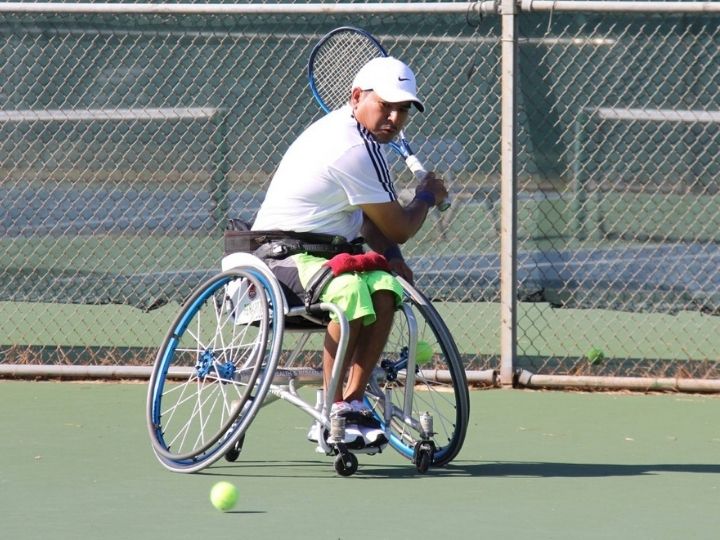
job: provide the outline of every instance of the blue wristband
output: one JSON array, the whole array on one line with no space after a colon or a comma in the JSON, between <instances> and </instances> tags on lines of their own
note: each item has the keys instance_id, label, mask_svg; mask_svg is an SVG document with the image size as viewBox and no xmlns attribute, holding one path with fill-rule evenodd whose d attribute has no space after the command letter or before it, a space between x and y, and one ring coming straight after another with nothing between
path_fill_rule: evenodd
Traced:
<instances>
[{"instance_id":1,"label":"blue wristband","mask_svg":"<svg viewBox=\"0 0 720 540\"><path fill-rule=\"evenodd\" d=\"M429 191L421 190L415 194L414 199L420 200L424 202L430 206L428 207L434 207L436 204L436 199L433 193Z\"/></svg>"},{"instance_id":2,"label":"blue wristband","mask_svg":"<svg viewBox=\"0 0 720 540\"><path fill-rule=\"evenodd\" d=\"M396 259L396 258L403 259L403 257L400 249L398 245L394 245L385 250L384 255L387 260Z\"/></svg>"}]
</instances>

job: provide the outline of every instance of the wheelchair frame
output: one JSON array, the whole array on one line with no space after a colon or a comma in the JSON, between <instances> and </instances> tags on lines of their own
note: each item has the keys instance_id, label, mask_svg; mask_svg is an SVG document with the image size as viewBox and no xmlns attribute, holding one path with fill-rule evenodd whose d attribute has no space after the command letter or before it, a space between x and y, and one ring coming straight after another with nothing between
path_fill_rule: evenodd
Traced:
<instances>
[{"instance_id":1,"label":"wheelchair frame","mask_svg":"<svg viewBox=\"0 0 720 540\"><path fill-rule=\"evenodd\" d=\"M147 424L154 453L162 465L173 472L198 472L224 456L229 462L239 458L248 428L263 405L278 399L291 403L310 416L321 434L316 451L334 457L335 471L344 477L354 474L359 466L355 454L380 452L379 447L348 448L331 424L326 395L332 396L338 385L349 334L349 322L337 305L322 302L309 308L288 306L277 278L262 260L248 253L234 253L222 261L226 269L199 286L186 300L158 350L148 388L147 401ZM396 314L390 338L367 389L365 399L388 436L390 446L413 462L419 472L449 463L461 449L468 425L469 397L464 367L452 336L432 304L409 283L398 276L406 295ZM341 330L335 361L326 393L318 388L314 406L297 393L301 384L322 380L322 370L294 366L312 334L325 331L327 316L334 313ZM419 337L432 341L433 367L416 365L415 352ZM294 351L283 351L286 334L301 333ZM288 358L279 366L282 355Z\"/></svg>"}]
</instances>

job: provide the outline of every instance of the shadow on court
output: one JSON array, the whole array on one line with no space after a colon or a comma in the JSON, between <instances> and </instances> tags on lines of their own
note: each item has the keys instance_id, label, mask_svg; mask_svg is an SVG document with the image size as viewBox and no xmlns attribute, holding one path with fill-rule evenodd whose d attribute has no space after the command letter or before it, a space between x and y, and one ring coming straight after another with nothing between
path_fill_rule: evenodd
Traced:
<instances>
[{"instance_id":1,"label":"shadow on court","mask_svg":"<svg viewBox=\"0 0 720 540\"><path fill-rule=\"evenodd\" d=\"M507 477L530 478L589 478L641 476L672 472L679 473L720 474L720 464L635 464L539 462L474 462L457 460L445 467L432 468L424 475L419 474L411 463L374 467L370 461L362 464L353 478L369 478L416 479L424 476L449 478L456 477L475 477L498 478ZM202 475L223 477L290 478L326 478L332 468L332 460L325 461L251 461L217 466L198 473Z\"/></svg>"},{"instance_id":2,"label":"shadow on court","mask_svg":"<svg viewBox=\"0 0 720 540\"><path fill-rule=\"evenodd\" d=\"M639 464L635 465L617 464L588 463L532 462L502 462L496 463L464 464L460 462L453 465L447 469L458 469L474 476L499 477L527 477L548 478L563 477L572 478L595 477L638 476L668 472L712 474L720 474L720 464Z\"/></svg>"}]
</instances>

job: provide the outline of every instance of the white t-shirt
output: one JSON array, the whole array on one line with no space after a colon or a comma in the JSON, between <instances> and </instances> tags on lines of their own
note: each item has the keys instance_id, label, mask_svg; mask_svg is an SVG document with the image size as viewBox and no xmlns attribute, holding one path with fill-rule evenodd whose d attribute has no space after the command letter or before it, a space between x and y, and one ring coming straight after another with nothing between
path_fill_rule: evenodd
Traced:
<instances>
[{"instance_id":1,"label":"white t-shirt","mask_svg":"<svg viewBox=\"0 0 720 540\"><path fill-rule=\"evenodd\" d=\"M342 236L349 240L359 237L363 218L360 204L391 202L397 199L393 176L388 168L384 147L363 127L355 120L350 106L346 106L325 116L308 127L290 147L284 156L273 178L252 228L256 230L282 230L300 232L315 232Z\"/></svg>"}]
</instances>

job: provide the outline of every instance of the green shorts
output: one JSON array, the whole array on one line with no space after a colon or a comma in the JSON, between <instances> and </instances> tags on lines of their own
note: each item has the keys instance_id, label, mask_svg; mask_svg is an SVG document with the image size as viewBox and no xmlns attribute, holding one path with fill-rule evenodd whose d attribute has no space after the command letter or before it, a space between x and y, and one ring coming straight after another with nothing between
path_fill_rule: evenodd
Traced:
<instances>
[{"instance_id":1,"label":"green shorts","mask_svg":"<svg viewBox=\"0 0 720 540\"><path fill-rule=\"evenodd\" d=\"M364 326L374 323L376 318L371 295L377 291L387 290L395 293L397 306L401 304L403 291L402 287L398 280L388 272L377 270L365 272L343 274L332 279L321 293L320 300L324 302L334 303L342 309L349 321L362 318ZM309 281L328 259L305 254L300 254L289 257L296 265L300 282L304 288Z\"/></svg>"}]
</instances>

